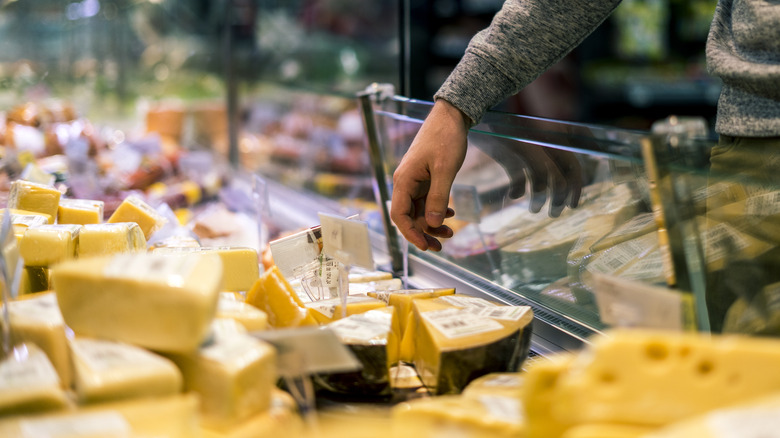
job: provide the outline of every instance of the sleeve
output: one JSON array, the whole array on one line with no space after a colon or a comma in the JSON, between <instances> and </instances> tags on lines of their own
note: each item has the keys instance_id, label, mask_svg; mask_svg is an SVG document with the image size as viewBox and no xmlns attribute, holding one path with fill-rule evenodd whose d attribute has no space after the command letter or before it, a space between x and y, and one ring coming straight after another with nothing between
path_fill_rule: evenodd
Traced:
<instances>
[{"instance_id":1,"label":"sleeve","mask_svg":"<svg viewBox=\"0 0 780 438\"><path fill-rule=\"evenodd\" d=\"M576 47L606 19L621 0L506 0L502 8L494 17L489 27L481 31L472 38L464 55L433 98L447 101L463 111L476 125L488 109L517 92Z\"/></svg>"}]
</instances>

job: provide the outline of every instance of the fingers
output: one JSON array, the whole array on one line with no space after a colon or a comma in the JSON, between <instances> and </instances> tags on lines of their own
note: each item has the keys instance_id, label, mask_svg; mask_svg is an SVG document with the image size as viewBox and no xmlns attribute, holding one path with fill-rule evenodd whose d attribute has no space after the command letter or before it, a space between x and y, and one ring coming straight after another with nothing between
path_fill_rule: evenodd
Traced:
<instances>
[{"instance_id":1,"label":"fingers","mask_svg":"<svg viewBox=\"0 0 780 438\"><path fill-rule=\"evenodd\" d=\"M448 208L451 187L454 179L454 173L450 175L449 173L436 172L432 174L429 190L425 202L425 217L427 226L433 229L441 227L446 216L450 208Z\"/></svg>"}]
</instances>

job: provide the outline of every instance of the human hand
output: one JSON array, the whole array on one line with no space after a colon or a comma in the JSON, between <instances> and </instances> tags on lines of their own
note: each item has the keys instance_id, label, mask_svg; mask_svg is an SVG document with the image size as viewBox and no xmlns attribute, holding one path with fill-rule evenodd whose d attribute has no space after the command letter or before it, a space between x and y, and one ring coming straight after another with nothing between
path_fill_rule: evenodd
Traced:
<instances>
[{"instance_id":1,"label":"human hand","mask_svg":"<svg viewBox=\"0 0 780 438\"><path fill-rule=\"evenodd\" d=\"M467 146L467 122L465 116L456 108L444 100L438 100L423 124L393 175L393 190L390 216L403 236L411 243L421 250L441 251L442 246L438 238L451 238L453 234L451 229L443 224L444 219L454 216L454 211L448 207L450 190L455 177L464 162Z\"/></svg>"}]
</instances>

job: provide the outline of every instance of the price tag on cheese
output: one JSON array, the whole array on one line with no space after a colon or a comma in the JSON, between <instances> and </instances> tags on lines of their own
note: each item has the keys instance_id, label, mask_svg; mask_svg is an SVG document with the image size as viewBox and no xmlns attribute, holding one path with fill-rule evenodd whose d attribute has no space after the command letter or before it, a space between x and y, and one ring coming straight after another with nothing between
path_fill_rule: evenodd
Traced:
<instances>
[{"instance_id":1,"label":"price tag on cheese","mask_svg":"<svg viewBox=\"0 0 780 438\"><path fill-rule=\"evenodd\" d=\"M468 307L464 309L469 313L474 315L496 319L505 320L518 321L530 311L530 307L526 306L493 306L491 307Z\"/></svg>"},{"instance_id":2,"label":"price tag on cheese","mask_svg":"<svg viewBox=\"0 0 780 438\"><path fill-rule=\"evenodd\" d=\"M472 314L463 309L451 309L434 310L422 313L423 319L432 325L437 330L445 336L449 338L455 338L473 335L502 329L503 325L492 319Z\"/></svg>"},{"instance_id":3,"label":"price tag on cheese","mask_svg":"<svg viewBox=\"0 0 780 438\"><path fill-rule=\"evenodd\" d=\"M372 249L370 243L367 224L364 222L321 213L318 213L321 225L323 245L323 253L348 266L357 266L373 270L374 264Z\"/></svg>"}]
</instances>

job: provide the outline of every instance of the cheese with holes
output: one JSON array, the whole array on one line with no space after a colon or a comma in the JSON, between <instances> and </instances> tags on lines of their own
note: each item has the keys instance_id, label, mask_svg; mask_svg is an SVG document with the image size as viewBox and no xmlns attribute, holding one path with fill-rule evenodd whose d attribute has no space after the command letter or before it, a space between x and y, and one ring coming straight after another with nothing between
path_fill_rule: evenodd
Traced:
<instances>
[{"instance_id":1,"label":"cheese with holes","mask_svg":"<svg viewBox=\"0 0 780 438\"><path fill-rule=\"evenodd\" d=\"M257 414L249 419L238 423L222 431L203 428L201 438L246 438L269 437L302 438L305 430L303 420L299 414L296 402L288 393L278 389L272 389L271 405L267 411Z\"/></svg>"},{"instance_id":2,"label":"cheese with holes","mask_svg":"<svg viewBox=\"0 0 780 438\"><path fill-rule=\"evenodd\" d=\"M18 344L10 355L0 361L0 414L22 413L61 409L67 405L66 395L61 387L57 372L44 352L33 344Z\"/></svg>"},{"instance_id":3,"label":"cheese with holes","mask_svg":"<svg viewBox=\"0 0 780 438\"><path fill-rule=\"evenodd\" d=\"M79 233L78 254L79 258L107 255L128 252L141 252L146 250L146 240L141 230L138 225L132 222L110 224L106 223L83 225Z\"/></svg>"},{"instance_id":4,"label":"cheese with holes","mask_svg":"<svg viewBox=\"0 0 780 438\"><path fill-rule=\"evenodd\" d=\"M459 393L472 380L480 376L494 372L514 372L519 370L528 353L530 346L532 312L529 306L480 306L468 307L453 305L444 300L451 297L445 297L413 301L414 327L407 327L406 337L411 336L414 341L413 362L425 386L437 394Z\"/></svg>"},{"instance_id":5,"label":"cheese with holes","mask_svg":"<svg viewBox=\"0 0 780 438\"><path fill-rule=\"evenodd\" d=\"M192 255L168 256L140 253L82 259L61 263L52 269L52 281L65 322L77 335L121 341L159 351L191 351L196 349L205 338L210 324L216 313L218 296L222 275L221 260L217 255L199 256Z\"/></svg>"},{"instance_id":6,"label":"cheese with holes","mask_svg":"<svg viewBox=\"0 0 780 438\"><path fill-rule=\"evenodd\" d=\"M157 437L174 438L188 438L200 436L197 425L198 413L198 400L195 395L187 394L166 397L142 399L99 404L61 412L32 416L17 416L0 419L0 436L28 438L37 437L78 438L114 437L145 438Z\"/></svg>"},{"instance_id":7,"label":"cheese with holes","mask_svg":"<svg viewBox=\"0 0 780 438\"><path fill-rule=\"evenodd\" d=\"M268 316L269 325L274 328L291 327L306 325L316 325L317 323L291 286L281 273L275 264L273 267L262 274L247 294L246 302L264 311Z\"/></svg>"},{"instance_id":8,"label":"cheese with holes","mask_svg":"<svg viewBox=\"0 0 780 438\"><path fill-rule=\"evenodd\" d=\"M318 323L323 324L327 324L336 320L341 319L344 315L342 301L340 297L335 298L310 302L303 304L309 309L311 314ZM369 310L386 307L387 305L384 301L367 296L355 295L348 295L346 298L346 316L363 313Z\"/></svg>"},{"instance_id":9,"label":"cheese with holes","mask_svg":"<svg viewBox=\"0 0 780 438\"><path fill-rule=\"evenodd\" d=\"M57 372L63 387L70 387L72 373L70 356L67 346L67 334L65 325L58 306L55 292L41 292L27 295L9 303L9 311L10 327L12 331L14 344L24 343L33 344L45 352Z\"/></svg>"},{"instance_id":10,"label":"cheese with holes","mask_svg":"<svg viewBox=\"0 0 780 438\"><path fill-rule=\"evenodd\" d=\"M209 253L214 253L220 256L223 266L223 281L222 290L227 291L247 291L252 287L259 277L259 263L257 251L251 248L243 247L190 247L167 247L155 248L153 252L162 254L181 253L185 252L202 254Z\"/></svg>"},{"instance_id":11,"label":"cheese with holes","mask_svg":"<svg viewBox=\"0 0 780 438\"><path fill-rule=\"evenodd\" d=\"M333 330L343 344L347 346L362 365L362 369L351 372L324 374L316 376L315 382L329 391L337 393L356 395L389 395L391 390L390 367L398 361L399 338L397 338L394 314L391 308L383 307L344 317L327 325L328 329Z\"/></svg>"},{"instance_id":12,"label":"cheese with holes","mask_svg":"<svg viewBox=\"0 0 780 438\"><path fill-rule=\"evenodd\" d=\"M660 426L731 404L780 391L780 376L775 372L780 364L780 342L773 339L731 335L708 335L659 331L629 330L614 330L590 343L587 354L582 354L559 379L554 412L558 418L569 418L578 423L624 423L652 426Z\"/></svg>"},{"instance_id":13,"label":"cheese with holes","mask_svg":"<svg viewBox=\"0 0 780 438\"><path fill-rule=\"evenodd\" d=\"M521 392L521 398L526 414L528 437L537 437L553 438L560 437L571 424L571 418L556 418L553 413L553 408L557 401L557 392L560 376L566 372L575 358L575 354L565 353L557 353L546 358L533 361L527 367Z\"/></svg>"},{"instance_id":14,"label":"cheese with holes","mask_svg":"<svg viewBox=\"0 0 780 438\"><path fill-rule=\"evenodd\" d=\"M52 224L29 228L25 232L20 243L20 254L23 258L25 265L46 267L67 260L74 259L77 253L80 225L70 225Z\"/></svg>"},{"instance_id":15,"label":"cheese with holes","mask_svg":"<svg viewBox=\"0 0 780 438\"><path fill-rule=\"evenodd\" d=\"M74 367L74 387L80 403L90 403L133 398L173 395L180 392L182 388L182 377L178 369L170 360L141 348L128 344L91 338L76 338L69 341Z\"/></svg>"},{"instance_id":16,"label":"cheese with holes","mask_svg":"<svg viewBox=\"0 0 780 438\"><path fill-rule=\"evenodd\" d=\"M268 329L268 318L265 312L239 299L231 292L221 292L218 300L217 313L217 318L226 318L234 320L242 325L248 331L260 331Z\"/></svg>"},{"instance_id":17,"label":"cheese with holes","mask_svg":"<svg viewBox=\"0 0 780 438\"><path fill-rule=\"evenodd\" d=\"M190 353L168 355L179 367L184 378L185 391L193 391L201 397L201 426L223 432L239 422L245 421L260 413L267 411L270 406L272 390L275 386L277 377L275 350L270 344L243 333L216 328L212 331L208 341L197 350Z\"/></svg>"},{"instance_id":18,"label":"cheese with holes","mask_svg":"<svg viewBox=\"0 0 780 438\"><path fill-rule=\"evenodd\" d=\"M8 207L14 209L43 213L49 217L49 223L54 223L54 218L56 218L61 194L58 190L53 187L23 180L12 181L8 201Z\"/></svg>"},{"instance_id":19,"label":"cheese with holes","mask_svg":"<svg viewBox=\"0 0 780 438\"><path fill-rule=\"evenodd\" d=\"M57 222L61 224L78 224L82 225L89 224L97 224L103 222L104 208L104 202L98 200L76 199L64 199L60 199L57 215Z\"/></svg>"},{"instance_id":20,"label":"cheese with holes","mask_svg":"<svg viewBox=\"0 0 780 438\"><path fill-rule=\"evenodd\" d=\"M392 408L393 437L409 437L432 438L446 436L454 436L466 438L515 437L525 436L525 423L519 399L496 396L482 396L473 398L454 395L446 395L437 397L417 399L399 404Z\"/></svg>"},{"instance_id":21,"label":"cheese with holes","mask_svg":"<svg viewBox=\"0 0 780 438\"><path fill-rule=\"evenodd\" d=\"M118 208L114 212L107 221L109 223L114 223L133 222L138 224L143 233L146 240L150 238L152 234L162 227L167 221L164 217L148 204L139 198L131 195L125 198Z\"/></svg>"}]
</instances>

